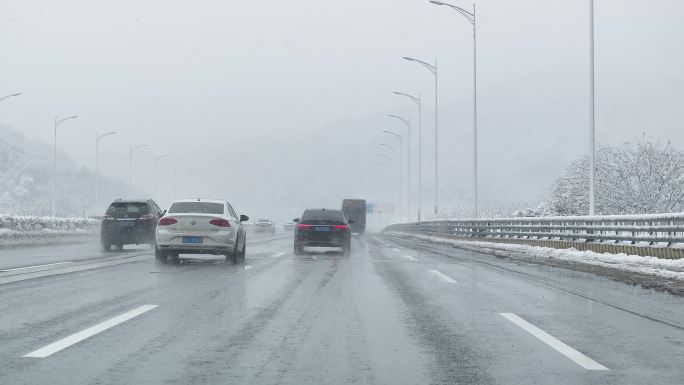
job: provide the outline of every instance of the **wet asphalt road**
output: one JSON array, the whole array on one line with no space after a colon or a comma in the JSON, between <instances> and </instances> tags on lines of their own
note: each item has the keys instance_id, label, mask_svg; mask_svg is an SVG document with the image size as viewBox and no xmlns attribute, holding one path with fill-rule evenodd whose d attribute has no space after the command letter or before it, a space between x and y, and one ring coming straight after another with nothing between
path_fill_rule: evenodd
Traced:
<instances>
[{"instance_id":1,"label":"wet asphalt road","mask_svg":"<svg viewBox=\"0 0 684 385\"><path fill-rule=\"evenodd\" d=\"M294 257L290 238L250 240L246 263L232 266L210 256L187 260L179 265L157 265L149 248L102 254L94 244L0 251L0 357L0 384L469 384L684 384L684 299L604 279L591 274L505 260L445 246L407 240L367 236L354 239L351 257L317 251Z\"/></svg>"}]
</instances>

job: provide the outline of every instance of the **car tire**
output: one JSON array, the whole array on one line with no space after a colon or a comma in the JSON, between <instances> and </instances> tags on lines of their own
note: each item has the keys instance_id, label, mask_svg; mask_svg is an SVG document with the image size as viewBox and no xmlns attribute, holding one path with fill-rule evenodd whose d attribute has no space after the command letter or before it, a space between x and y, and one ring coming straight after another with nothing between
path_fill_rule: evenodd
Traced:
<instances>
[{"instance_id":1,"label":"car tire","mask_svg":"<svg viewBox=\"0 0 684 385\"><path fill-rule=\"evenodd\" d=\"M165 264L167 263L167 252L162 250L158 247L155 244L155 258L158 263Z\"/></svg>"},{"instance_id":2,"label":"car tire","mask_svg":"<svg viewBox=\"0 0 684 385\"><path fill-rule=\"evenodd\" d=\"M302 255L303 253L303 246L295 242L294 245L294 255Z\"/></svg>"},{"instance_id":3,"label":"car tire","mask_svg":"<svg viewBox=\"0 0 684 385\"><path fill-rule=\"evenodd\" d=\"M243 237L243 246L239 256L240 261L243 262L245 261L246 257L246 237Z\"/></svg>"},{"instance_id":4,"label":"car tire","mask_svg":"<svg viewBox=\"0 0 684 385\"><path fill-rule=\"evenodd\" d=\"M351 252L351 243L352 242L348 241L347 242L343 248L343 255L346 256L350 256Z\"/></svg>"},{"instance_id":5,"label":"car tire","mask_svg":"<svg viewBox=\"0 0 684 385\"><path fill-rule=\"evenodd\" d=\"M124 246L124 244L117 244L116 246L118 250L121 250L119 251L123 250Z\"/></svg>"},{"instance_id":6,"label":"car tire","mask_svg":"<svg viewBox=\"0 0 684 385\"><path fill-rule=\"evenodd\" d=\"M109 242L103 239L102 241L101 239L101 243L103 251L111 251L111 246L112 246L111 242Z\"/></svg>"},{"instance_id":7,"label":"car tire","mask_svg":"<svg viewBox=\"0 0 684 385\"><path fill-rule=\"evenodd\" d=\"M168 257L168 261L172 264L178 264L180 263L179 254L177 253L169 253L167 259Z\"/></svg>"},{"instance_id":8,"label":"car tire","mask_svg":"<svg viewBox=\"0 0 684 385\"><path fill-rule=\"evenodd\" d=\"M237 242L235 246L231 251L230 249L226 250L225 256L226 258L226 263L235 264L237 264L238 260L238 253Z\"/></svg>"}]
</instances>

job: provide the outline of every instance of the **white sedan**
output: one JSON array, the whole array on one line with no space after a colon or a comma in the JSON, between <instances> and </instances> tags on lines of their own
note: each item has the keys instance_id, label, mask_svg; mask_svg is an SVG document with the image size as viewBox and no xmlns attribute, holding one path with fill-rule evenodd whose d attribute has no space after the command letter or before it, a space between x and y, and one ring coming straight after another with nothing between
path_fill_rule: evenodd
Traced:
<instances>
[{"instance_id":1,"label":"white sedan","mask_svg":"<svg viewBox=\"0 0 684 385\"><path fill-rule=\"evenodd\" d=\"M159 221L156 231L156 240L155 255L158 262L165 263L169 257L173 262L178 261L179 254L206 254L225 255L227 261L234 263L245 259L246 245L246 234L242 222L248 220L248 216L242 215L238 216L232 206L227 202L222 200L200 199L185 199L174 201L169 209Z\"/></svg>"}]
</instances>

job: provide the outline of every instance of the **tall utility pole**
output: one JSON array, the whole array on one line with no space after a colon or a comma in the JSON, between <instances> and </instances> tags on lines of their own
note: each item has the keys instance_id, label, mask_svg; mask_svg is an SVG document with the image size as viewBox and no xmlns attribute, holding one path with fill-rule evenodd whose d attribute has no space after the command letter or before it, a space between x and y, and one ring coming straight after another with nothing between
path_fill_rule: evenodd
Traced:
<instances>
[{"instance_id":1,"label":"tall utility pole","mask_svg":"<svg viewBox=\"0 0 684 385\"><path fill-rule=\"evenodd\" d=\"M590 75L589 98L589 215L595 215L595 103L594 98L595 94L594 77L594 0L590 0Z\"/></svg>"},{"instance_id":2,"label":"tall utility pole","mask_svg":"<svg viewBox=\"0 0 684 385\"><path fill-rule=\"evenodd\" d=\"M54 125L54 137L53 160L53 172L52 195L52 200L51 209L52 217L55 217L56 213L56 190L57 182L56 184L57 176L57 129L61 123L65 122L64 121L77 118L79 116L71 116L60 119L55 118Z\"/></svg>"},{"instance_id":3,"label":"tall utility pole","mask_svg":"<svg viewBox=\"0 0 684 385\"><path fill-rule=\"evenodd\" d=\"M476 28L476 9L474 3L472 12L468 11L463 8L450 4L435 0L430 0L432 4L447 6L459 13L472 24L473 32L473 178L474 200L474 217L477 218L479 214L478 205L478 136L477 107L477 51Z\"/></svg>"},{"instance_id":4,"label":"tall utility pole","mask_svg":"<svg viewBox=\"0 0 684 385\"><path fill-rule=\"evenodd\" d=\"M420 94L416 97L409 94L404 93L400 92L394 92L394 94L400 95L404 96L408 98L416 104L418 108L418 189L417 220L420 221L421 219L422 203L422 103Z\"/></svg>"},{"instance_id":5,"label":"tall utility pole","mask_svg":"<svg viewBox=\"0 0 684 385\"><path fill-rule=\"evenodd\" d=\"M96 172L95 195L95 208L94 206L95 216L99 211L99 152L100 140L105 137L111 135L116 134L116 130L111 132L109 132L102 134L98 134L96 137Z\"/></svg>"},{"instance_id":6,"label":"tall utility pole","mask_svg":"<svg viewBox=\"0 0 684 385\"><path fill-rule=\"evenodd\" d=\"M439 152L438 139L439 135L438 122L439 117L438 90L438 72L437 61L435 58L435 64L433 65L424 61L409 57L402 57L406 60L416 62L420 64L427 69L434 75L435 85L435 133L434 154L435 158L434 179L434 214L436 218L438 214L439 198L439 184L438 180L439 158Z\"/></svg>"}]
</instances>

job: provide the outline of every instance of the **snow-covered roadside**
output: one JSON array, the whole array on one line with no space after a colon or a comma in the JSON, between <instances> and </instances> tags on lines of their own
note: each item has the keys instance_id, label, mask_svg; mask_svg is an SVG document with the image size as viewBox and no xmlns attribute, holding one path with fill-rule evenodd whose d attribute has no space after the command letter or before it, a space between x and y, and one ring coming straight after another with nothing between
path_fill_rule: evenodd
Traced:
<instances>
[{"instance_id":1,"label":"snow-covered roadside","mask_svg":"<svg viewBox=\"0 0 684 385\"><path fill-rule=\"evenodd\" d=\"M0 247L10 247L43 245L55 243L62 243L76 241L80 239L84 239L96 234L99 228L99 221L93 219L83 218L63 218L28 216L15 216L0 214Z\"/></svg>"},{"instance_id":2,"label":"snow-covered roadside","mask_svg":"<svg viewBox=\"0 0 684 385\"><path fill-rule=\"evenodd\" d=\"M684 281L684 259L673 260L623 254L598 253L590 251L579 251L575 249L559 249L527 245L474 241L465 241L411 233L395 231L390 233L438 243L449 244L464 249L496 255L522 259L540 263L550 263L559 262L567 264L580 264L585 266L612 269L630 273L671 280Z\"/></svg>"}]
</instances>

